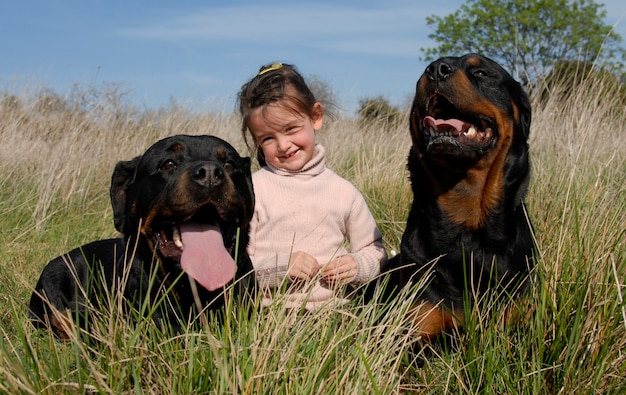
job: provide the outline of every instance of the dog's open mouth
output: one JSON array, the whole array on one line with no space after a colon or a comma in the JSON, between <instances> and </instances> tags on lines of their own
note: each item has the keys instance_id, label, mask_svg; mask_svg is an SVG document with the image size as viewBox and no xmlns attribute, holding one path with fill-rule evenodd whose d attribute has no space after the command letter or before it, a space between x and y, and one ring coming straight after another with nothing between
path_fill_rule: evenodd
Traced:
<instances>
[{"instance_id":1,"label":"dog's open mouth","mask_svg":"<svg viewBox=\"0 0 626 395\"><path fill-rule=\"evenodd\" d=\"M429 100L428 111L430 115L424 116L422 123L422 129L427 145L427 149L440 145L452 145L463 149L465 148L483 150L490 148L494 142L496 137L496 133L492 127L490 120L478 117L471 120L460 112L448 99L441 95L435 95Z\"/></svg>"},{"instance_id":2,"label":"dog's open mouth","mask_svg":"<svg viewBox=\"0 0 626 395\"><path fill-rule=\"evenodd\" d=\"M171 223L163 225L161 230L157 231L157 247L160 254L165 258L180 260L180 264L183 270L205 288L212 291L222 287L233 279L236 269L236 265L231 255L234 235L226 234L226 225L216 209L212 204L208 204L196 212L193 216L178 223Z\"/></svg>"},{"instance_id":3,"label":"dog's open mouth","mask_svg":"<svg viewBox=\"0 0 626 395\"><path fill-rule=\"evenodd\" d=\"M479 126L459 119L436 119L431 116L426 116L423 121L423 125L425 134L429 139L429 143L445 142L447 140L455 140L464 145L480 148L484 147L490 144L493 139L493 130L483 122Z\"/></svg>"}]
</instances>

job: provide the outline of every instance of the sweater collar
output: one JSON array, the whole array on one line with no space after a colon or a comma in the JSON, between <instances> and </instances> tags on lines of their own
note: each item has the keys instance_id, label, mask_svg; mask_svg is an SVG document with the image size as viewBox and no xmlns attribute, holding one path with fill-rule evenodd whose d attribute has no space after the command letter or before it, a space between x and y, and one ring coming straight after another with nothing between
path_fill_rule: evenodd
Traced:
<instances>
[{"instance_id":1,"label":"sweater collar","mask_svg":"<svg viewBox=\"0 0 626 395\"><path fill-rule=\"evenodd\" d=\"M305 165L302 169L296 171L292 171L284 169L278 168L268 163L266 165L270 171L276 174L285 176L302 175L306 175L315 176L320 174L324 171L325 167L325 151L324 147L320 144L316 144L313 158L308 162Z\"/></svg>"}]
</instances>

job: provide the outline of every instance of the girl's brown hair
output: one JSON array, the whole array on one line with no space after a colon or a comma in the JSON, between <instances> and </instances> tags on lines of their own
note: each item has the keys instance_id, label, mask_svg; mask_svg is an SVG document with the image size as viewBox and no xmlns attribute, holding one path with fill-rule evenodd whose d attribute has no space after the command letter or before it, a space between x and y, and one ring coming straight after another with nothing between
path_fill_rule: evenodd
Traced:
<instances>
[{"instance_id":1,"label":"girl's brown hair","mask_svg":"<svg viewBox=\"0 0 626 395\"><path fill-rule=\"evenodd\" d=\"M289 110L314 118L320 115L312 113L316 100L314 95L305 82L304 78L300 75L293 65L281 63L274 63L261 67L258 74L242 86L238 94L239 111L242 117L242 134L245 142L251 153L255 153L260 165L265 166L265 159L262 150L258 148L254 136L247 126L252 110L285 99L284 104Z\"/></svg>"}]
</instances>

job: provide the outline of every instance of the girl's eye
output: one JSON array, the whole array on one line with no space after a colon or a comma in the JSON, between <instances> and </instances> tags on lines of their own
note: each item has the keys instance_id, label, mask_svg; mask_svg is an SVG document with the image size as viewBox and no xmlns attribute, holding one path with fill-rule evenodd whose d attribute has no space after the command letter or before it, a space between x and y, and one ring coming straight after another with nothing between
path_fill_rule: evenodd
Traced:
<instances>
[{"instance_id":1,"label":"girl's eye","mask_svg":"<svg viewBox=\"0 0 626 395\"><path fill-rule=\"evenodd\" d=\"M266 144L272 141L272 137L261 137L263 138L259 139L261 145Z\"/></svg>"},{"instance_id":2,"label":"girl's eye","mask_svg":"<svg viewBox=\"0 0 626 395\"><path fill-rule=\"evenodd\" d=\"M177 163L174 161L170 159L168 159L162 163L159 169L162 171L167 171L172 170L177 168Z\"/></svg>"},{"instance_id":3,"label":"girl's eye","mask_svg":"<svg viewBox=\"0 0 626 395\"><path fill-rule=\"evenodd\" d=\"M229 161L228 161L224 163L224 169L230 172L234 170L235 167L233 163Z\"/></svg>"},{"instance_id":4,"label":"girl's eye","mask_svg":"<svg viewBox=\"0 0 626 395\"><path fill-rule=\"evenodd\" d=\"M285 133L288 134L297 132L300 128L299 127L294 125L295 126L290 126L285 129Z\"/></svg>"}]
</instances>

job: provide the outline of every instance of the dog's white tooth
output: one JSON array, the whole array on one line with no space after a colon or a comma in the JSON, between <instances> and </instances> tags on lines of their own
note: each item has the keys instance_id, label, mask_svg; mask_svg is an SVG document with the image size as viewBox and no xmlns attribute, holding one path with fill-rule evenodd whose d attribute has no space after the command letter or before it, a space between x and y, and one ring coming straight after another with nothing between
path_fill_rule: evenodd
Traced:
<instances>
[{"instance_id":1,"label":"dog's white tooth","mask_svg":"<svg viewBox=\"0 0 626 395\"><path fill-rule=\"evenodd\" d=\"M174 243L177 247L182 249L183 247L183 245L181 237L180 230L178 226L174 226L173 231L173 241Z\"/></svg>"},{"instance_id":2,"label":"dog's white tooth","mask_svg":"<svg viewBox=\"0 0 626 395\"><path fill-rule=\"evenodd\" d=\"M471 137L475 136L477 132L476 128L474 126L470 126L465 133L466 136Z\"/></svg>"}]
</instances>

